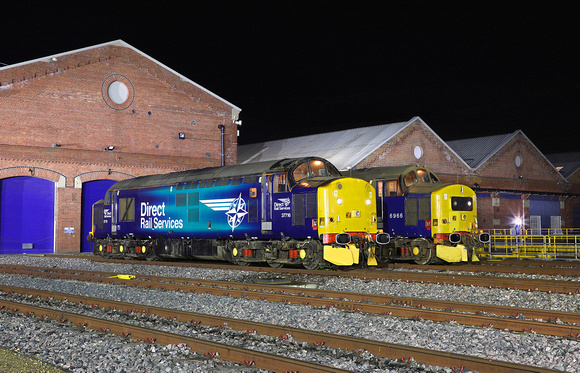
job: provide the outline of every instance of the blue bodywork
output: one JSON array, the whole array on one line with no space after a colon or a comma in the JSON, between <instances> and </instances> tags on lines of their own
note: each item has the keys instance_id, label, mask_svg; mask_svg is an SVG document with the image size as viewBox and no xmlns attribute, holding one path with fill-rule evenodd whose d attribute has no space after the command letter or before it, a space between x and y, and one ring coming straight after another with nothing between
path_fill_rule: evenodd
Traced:
<instances>
[{"instance_id":1,"label":"blue bodywork","mask_svg":"<svg viewBox=\"0 0 580 373\"><path fill-rule=\"evenodd\" d=\"M165 238L236 239L252 238L265 239L288 237L298 238L317 237L316 214L316 198L317 184L310 187L297 186L290 192L273 193L270 197L264 183L255 182L246 184L198 187L194 189L177 189L176 185L148 188L120 190L110 190L108 200L112 202L103 206L103 226L95 229L94 236L98 238L111 237L133 237L141 239L161 237ZM121 210L122 200L129 201L124 203L133 205L128 210L134 209L134 217L130 213L125 216Z\"/></svg>"},{"instance_id":2,"label":"blue bodywork","mask_svg":"<svg viewBox=\"0 0 580 373\"><path fill-rule=\"evenodd\" d=\"M378 198L377 204L382 204L383 210L383 229L392 236L415 237L431 237L430 223L430 213L427 219L420 219L419 212L419 199L431 198L430 194L408 194L403 196L387 196ZM407 205L407 212L412 211L416 218L411 218L405 214L405 205ZM412 219L412 222L407 221Z\"/></svg>"}]
</instances>

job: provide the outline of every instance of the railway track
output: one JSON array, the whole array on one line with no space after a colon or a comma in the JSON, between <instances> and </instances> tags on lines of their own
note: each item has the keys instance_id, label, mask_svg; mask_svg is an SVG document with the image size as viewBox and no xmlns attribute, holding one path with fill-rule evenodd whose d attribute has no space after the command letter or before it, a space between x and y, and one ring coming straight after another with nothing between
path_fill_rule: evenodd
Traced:
<instances>
[{"instance_id":1,"label":"railway track","mask_svg":"<svg viewBox=\"0 0 580 373\"><path fill-rule=\"evenodd\" d=\"M561 276L580 277L580 262L572 261L546 261L524 260L507 259L505 260L483 260L478 264L440 264L420 265L402 262L381 263L377 268L381 270L405 270L451 272L463 272L517 274ZM313 271L301 268L284 267L280 268L272 268L266 265L260 266L240 266L225 262L181 261L138 261L131 259L129 262L145 265L165 265L174 266L216 268L238 270L279 272L315 274L364 276L367 272L376 272L376 270L356 269L346 269L342 268L331 272L317 270ZM90 255L77 255L45 254L49 257L87 259L95 262L110 263L128 263L127 259L116 259Z\"/></svg>"},{"instance_id":2,"label":"railway track","mask_svg":"<svg viewBox=\"0 0 580 373\"><path fill-rule=\"evenodd\" d=\"M13 312L20 312L31 316L38 315L42 318L46 318L64 323L68 322L83 328L88 328L104 332L108 332L142 341L164 345L185 343L194 351L203 356L215 357L249 367L254 366L258 368L276 371L283 367L283 371L290 370L304 372L349 372L345 370L301 360L224 344L167 332L151 328L146 328L121 322L88 316L76 313L63 311L21 303L0 300L0 305ZM71 295L62 294L67 298Z\"/></svg>"},{"instance_id":3,"label":"railway track","mask_svg":"<svg viewBox=\"0 0 580 373\"><path fill-rule=\"evenodd\" d=\"M140 305L75 295L38 290L3 286L1 290L6 293L27 294L28 301L41 299L58 299L77 306L86 305L112 310L122 310L128 314L136 313L153 314L174 321L196 325L203 324L215 326L220 329L230 328L235 330L269 335L283 339L288 337L312 344L313 349L323 346L347 350L357 353L368 351L376 356L399 360L403 366L413 361L421 361L430 365L449 366L455 371L469 370L503 372L555 372L552 370L474 357L393 344L346 336L253 322L149 306ZM205 356L214 356L243 365L274 371L325 372L340 372L345 371L336 368L242 348L166 332L84 315L74 312L68 312L46 307L1 299L0 307L7 310L69 323L81 327L104 331L135 339L163 344L174 344L185 343L193 350Z\"/></svg>"},{"instance_id":4,"label":"railway track","mask_svg":"<svg viewBox=\"0 0 580 373\"><path fill-rule=\"evenodd\" d=\"M245 266L243 267L225 264L208 264L176 262L153 262L157 265L188 267L198 267L228 269L285 274L294 274L347 277L390 280L449 285L456 285L479 286L496 288L551 292L567 294L580 294L580 281L547 280L512 277L492 276L449 273L433 273L398 271L357 269L337 271L313 271L295 268L278 268ZM109 260L97 257L89 257L96 262L127 264L127 260ZM463 270L464 266L457 266L458 270ZM580 267L577 271L580 277ZM152 262L138 262L143 264ZM418 266L422 269L426 266ZM479 268L483 266L471 266Z\"/></svg>"},{"instance_id":5,"label":"railway track","mask_svg":"<svg viewBox=\"0 0 580 373\"><path fill-rule=\"evenodd\" d=\"M511 273L537 275L566 276L580 277L580 262L562 262L564 261L553 262L526 260L513 260L495 261L485 260L478 264L438 265L419 265L407 263L387 263L382 268L397 269L430 270L443 271L465 271L483 273L498 273L509 274Z\"/></svg>"},{"instance_id":6,"label":"railway track","mask_svg":"<svg viewBox=\"0 0 580 373\"><path fill-rule=\"evenodd\" d=\"M310 289L276 285L239 283L228 281L214 281L168 277L139 275L129 279L118 278L116 273L35 267L1 265L0 269L5 273L115 284L188 292L207 293L214 295L240 297L292 304L300 304L318 307L332 307L352 311L417 319L426 319L439 322L455 322L459 324L510 330L518 332L531 332L575 339L580 337L580 314L576 313L490 305L414 298ZM0 290L11 291L5 287L0 285Z\"/></svg>"}]
</instances>

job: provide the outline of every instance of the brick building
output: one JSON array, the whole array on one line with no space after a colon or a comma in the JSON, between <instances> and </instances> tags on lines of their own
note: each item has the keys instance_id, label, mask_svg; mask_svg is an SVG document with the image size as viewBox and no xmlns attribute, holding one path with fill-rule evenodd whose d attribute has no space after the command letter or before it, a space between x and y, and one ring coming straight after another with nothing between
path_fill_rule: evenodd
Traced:
<instances>
[{"instance_id":1,"label":"brick building","mask_svg":"<svg viewBox=\"0 0 580 373\"><path fill-rule=\"evenodd\" d=\"M237 124L239 108L122 41L112 42L0 68L0 254L21 253L74 252L87 251L86 235L90 229L90 205L104 196L104 191L116 181L136 176L237 163Z\"/></svg>"},{"instance_id":2,"label":"brick building","mask_svg":"<svg viewBox=\"0 0 580 373\"><path fill-rule=\"evenodd\" d=\"M474 189L478 196L478 214L480 227L488 230L513 228L516 218L522 219L525 228L554 228L580 226L580 221L574 221L572 210L580 201L575 196L574 176L566 179L527 137L521 130L511 134L491 136L447 142L442 139L418 116L406 122L381 125L240 146L238 150L239 163L254 161L311 155L321 156L331 161L341 170L381 166L391 166L418 163L431 168L443 182L465 184Z\"/></svg>"}]
</instances>

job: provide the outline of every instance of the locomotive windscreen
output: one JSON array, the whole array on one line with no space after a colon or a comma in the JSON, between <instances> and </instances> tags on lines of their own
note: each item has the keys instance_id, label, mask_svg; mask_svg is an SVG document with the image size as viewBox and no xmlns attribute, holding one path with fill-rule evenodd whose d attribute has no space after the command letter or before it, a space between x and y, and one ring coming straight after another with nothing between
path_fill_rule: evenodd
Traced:
<instances>
[{"instance_id":1,"label":"locomotive windscreen","mask_svg":"<svg viewBox=\"0 0 580 373\"><path fill-rule=\"evenodd\" d=\"M452 206L452 210L457 211L472 211L473 209L473 202L471 197L453 197L451 198Z\"/></svg>"}]
</instances>

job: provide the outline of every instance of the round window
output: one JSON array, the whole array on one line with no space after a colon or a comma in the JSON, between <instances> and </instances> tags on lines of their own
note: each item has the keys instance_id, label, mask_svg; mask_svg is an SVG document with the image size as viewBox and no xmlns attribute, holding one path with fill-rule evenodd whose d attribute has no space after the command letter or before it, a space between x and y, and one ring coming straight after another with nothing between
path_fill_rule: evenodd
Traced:
<instances>
[{"instance_id":1,"label":"round window","mask_svg":"<svg viewBox=\"0 0 580 373\"><path fill-rule=\"evenodd\" d=\"M416 145L413 150L414 156L417 160L421 159L423 155L423 150L420 145Z\"/></svg>"},{"instance_id":2,"label":"round window","mask_svg":"<svg viewBox=\"0 0 580 373\"><path fill-rule=\"evenodd\" d=\"M515 153L514 161L516 168L521 168L523 164L524 158L523 160L523 156L519 151Z\"/></svg>"},{"instance_id":3,"label":"round window","mask_svg":"<svg viewBox=\"0 0 580 373\"><path fill-rule=\"evenodd\" d=\"M128 99L129 93L127 86L123 83L119 81L114 81L109 85L108 92L109 97L114 103L119 105L123 103Z\"/></svg>"},{"instance_id":4,"label":"round window","mask_svg":"<svg viewBox=\"0 0 580 373\"><path fill-rule=\"evenodd\" d=\"M131 106L135 98L135 91L132 82L126 77L120 74L112 74L105 79L102 85L101 90L104 101L110 107L115 110L124 110Z\"/></svg>"}]
</instances>

